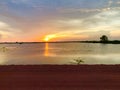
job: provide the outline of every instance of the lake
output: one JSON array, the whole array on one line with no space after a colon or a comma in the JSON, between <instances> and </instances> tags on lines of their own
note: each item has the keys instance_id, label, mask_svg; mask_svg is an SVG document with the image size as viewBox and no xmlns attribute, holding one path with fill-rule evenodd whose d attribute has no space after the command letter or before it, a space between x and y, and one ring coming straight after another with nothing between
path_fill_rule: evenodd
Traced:
<instances>
[{"instance_id":1,"label":"lake","mask_svg":"<svg viewBox=\"0 0 120 90\"><path fill-rule=\"evenodd\" d=\"M84 64L120 64L120 44L103 44L97 43L99 44L85 43L38 43L36 44L0 44L0 65L30 65L47 64L72 64L70 63L75 61L73 60L79 58L82 59L84 62Z\"/></svg>"}]
</instances>

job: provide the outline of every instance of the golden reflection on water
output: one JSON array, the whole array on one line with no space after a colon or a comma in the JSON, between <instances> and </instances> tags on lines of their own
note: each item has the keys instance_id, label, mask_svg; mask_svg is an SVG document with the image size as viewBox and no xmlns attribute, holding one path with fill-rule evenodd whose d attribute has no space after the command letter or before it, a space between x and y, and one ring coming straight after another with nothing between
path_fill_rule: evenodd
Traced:
<instances>
[{"instance_id":1,"label":"golden reflection on water","mask_svg":"<svg viewBox=\"0 0 120 90\"><path fill-rule=\"evenodd\" d=\"M49 56L56 56L56 54L52 52L52 47L50 47L49 43L45 43L45 49L44 47L45 52L44 50L44 56L48 57Z\"/></svg>"},{"instance_id":2,"label":"golden reflection on water","mask_svg":"<svg viewBox=\"0 0 120 90\"><path fill-rule=\"evenodd\" d=\"M49 47L48 43L45 43L45 49L44 56L49 56L50 55L49 52Z\"/></svg>"}]
</instances>

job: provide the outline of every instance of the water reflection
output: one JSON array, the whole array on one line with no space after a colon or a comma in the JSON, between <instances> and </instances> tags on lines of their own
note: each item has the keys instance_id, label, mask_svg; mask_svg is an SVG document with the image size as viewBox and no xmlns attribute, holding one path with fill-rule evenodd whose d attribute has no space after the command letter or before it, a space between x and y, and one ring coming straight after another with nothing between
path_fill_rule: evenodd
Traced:
<instances>
[{"instance_id":1,"label":"water reflection","mask_svg":"<svg viewBox=\"0 0 120 90\"><path fill-rule=\"evenodd\" d=\"M44 47L45 52L44 50L44 56L49 57L47 56L52 56L52 57L56 56L56 53L52 51L55 49L51 47L50 44L51 43L45 43L45 49Z\"/></svg>"},{"instance_id":2,"label":"water reflection","mask_svg":"<svg viewBox=\"0 0 120 90\"><path fill-rule=\"evenodd\" d=\"M1 46L0 51L5 52L8 50L6 47L2 47Z\"/></svg>"},{"instance_id":3,"label":"water reflection","mask_svg":"<svg viewBox=\"0 0 120 90\"><path fill-rule=\"evenodd\" d=\"M39 44L24 44L20 45L16 44L10 44L0 45L0 65L2 65L9 64L7 65L14 64L18 65L21 64L70 64L70 62L79 57L81 57L84 61L85 63L83 64L120 64L120 45L109 44L105 45L99 44L95 44L77 43L41 43Z\"/></svg>"},{"instance_id":4,"label":"water reflection","mask_svg":"<svg viewBox=\"0 0 120 90\"><path fill-rule=\"evenodd\" d=\"M0 65L5 64L7 61L7 53L2 51L0 51Z\"/></svg>"},{"instance_id":5,"label":"water reflection","mask_svg":"<svg viewBox=\"0 0 120 90\"><path fill-rule=\"evenodd\" d=\"M50 55L49 51L49 47L48 43L45 43L45 49L44 56L49 56Z\"/></svg>"}]
</instances>

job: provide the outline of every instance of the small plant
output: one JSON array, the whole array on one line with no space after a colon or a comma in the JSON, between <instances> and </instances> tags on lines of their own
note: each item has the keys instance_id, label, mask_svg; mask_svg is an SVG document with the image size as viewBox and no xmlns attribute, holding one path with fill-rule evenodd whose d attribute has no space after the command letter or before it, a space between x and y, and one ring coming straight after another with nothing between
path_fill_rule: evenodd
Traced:
<instances>
[{"instance_id":1,"label":"small plant","mask_svg":"<svg viewBox=\"0 0 120 90\"><path fill-rule=\"evenodd\" d=\"M0 49L1 50L4 52L5 52L9 49L5 47L3 47L1 48Z\"/></svg>"},{"instance_id":2,"label":"small plant","mask_svg":"<svg viewBox=\"0 0 120 90\"><path fill-rule=\"evenodd\" d=\"M70 63L75 64L79 65L85 62L80 58L76 58L78 59L74 59L73 62Z\"/></svg>"}]
</instances>

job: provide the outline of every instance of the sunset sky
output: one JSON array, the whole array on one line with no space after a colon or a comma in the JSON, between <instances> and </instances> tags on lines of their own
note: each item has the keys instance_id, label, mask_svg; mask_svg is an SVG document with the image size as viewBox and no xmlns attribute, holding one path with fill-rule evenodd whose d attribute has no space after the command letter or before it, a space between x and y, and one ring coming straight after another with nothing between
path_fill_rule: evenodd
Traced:
<instances>
[{"instance_id":1,"label":"sunset sky","mask_svg":"<svg viewBox=\"0 0 120 90\"><path fill-rule=\"evenodd\" d=\"M120 40L120 0L0 0L0 42L15 41L29 41L27 42L34 41L56 41L77 40L99 40L99 37L104 34L110 36L108 37L112 40L116 39Z\"/></svg>"}]
</instances>

